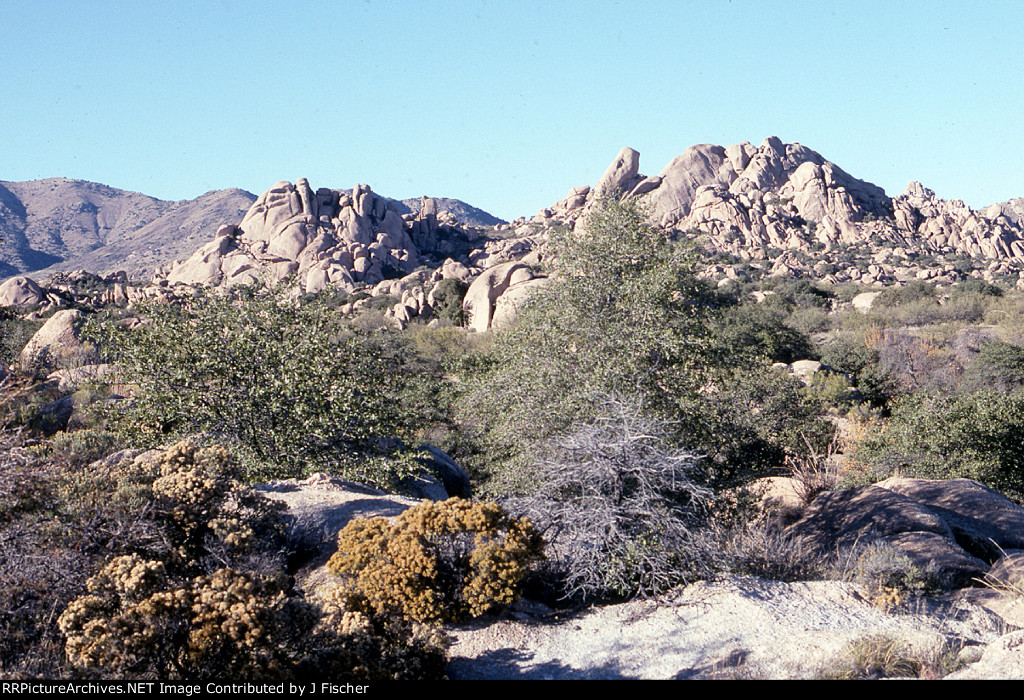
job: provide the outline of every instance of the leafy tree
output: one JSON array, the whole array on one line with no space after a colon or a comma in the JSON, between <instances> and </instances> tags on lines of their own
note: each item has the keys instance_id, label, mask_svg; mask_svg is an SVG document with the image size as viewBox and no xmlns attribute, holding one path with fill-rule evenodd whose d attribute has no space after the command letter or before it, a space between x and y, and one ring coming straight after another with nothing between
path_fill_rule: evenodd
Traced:
<instances>
[{"instance_id":1,"label":"leafy tree","mask_svg":"<svg viewBox=\"0 0 1024 700\"><path fill-rule=\"evenodd\" d=\"M711 322L728 304L696 276L699 254L691 242L649 225L643 208L631 201L610 198L589 210L583 230L553 236L553 273L559 280L533 296L514 327L497 334L489 354L477 359L461 401L462 419L476 429L497 462L483 466L500 475L505 487L527 488L528 467L537 461L547 443L573 426L593 423L598 396L614 395L638 401L646 412L669 423L673 442L713 457L715 483L734 482L751 471L782 465L774 417L758 422L729 409L734 393L756 377L760 384L784 381L771 373L762 346L766 340L755 333L717 339L713 333L726 331ZM778 409L802 414L781 422L799 428L805 421L803 400L798 396ZM753 441L760 445L775 441L775 449L745 450ZM803 444L795 435L788 443ZM754 415L765 414L754 406Z\"/></svg>"},{"instance_id":2,"label":"leafy tree","mask_svg":"<svg viewBox=\"0 0 1024 700\"><path fill-rule=\"evenodd\" d=\"M979 388L996 388L1006 391L1024 386L1024 347L994 340L982 345L976 357L971 361L963 378L965 384Z\"/></svg>"},{"instance_id":3,"label":"leafy tree","mask_svg":"<svg viewBox=\"0 0 1024 700\"><path fill-rule=\"evenodd\" d=\"M741 349L771 361L789 363L802 359L813 359L817 355L807 336L788 326L775 312L761 304L744 304L732 308L725 312L719 322L715 324L714 333L715 342L724 353Z\"/></svg>"},{"instance_id":4,"label":"leafy tree","mask_svg":"<svg viewBox=\"0 0 1024 700\"><path fill-rule=\"evenodd\" d=\"M241 450L255 470L251 478L294 476L313 469L331 470L376 483L385 483L392 477L395 437L405 434L406 424L400 402L395 400L403 381L399 360L379 335L344 327L322 298L299 304L267 290L241 290L233 296L196 298L186 308L158 303L143 310L148 322L129 329L111 324L95 326L92 332L112 352L134 394L117 425L130 436L148 443L165 442L168 436L212 432Z\"/></svg>"},{"instance_id":5,"label":"leafy tree","mask_svg":"<svg viewBox=\"0 0 1024 700\"><path fill-rule=\"evenodd\" d=\"M511 465L521 468L537 457L539 445L575 423L585 422L591 413L595 396L610 393L646 396L645 403L655 411L672 412L680 396L694 397L704 382L708 341L705 323L714 308L715 297L695 276L697 254L686 240L674 240L645 222L644 212L633 203L608 198L589 211L585 232L559 232L552 241L556 283L536 293L520 312L518 325L497 335L488 356L479 359L461 403L463 416L480 430L493 454L507 456Z\"/></svg>"},{"instance_id":6,"label":"leafy tree","mask_svg":"<svg viewBox=\"0 0 1024 700\"><path fill-rule=\"evenodd\" d=\"M448 321L455 325L463 325L465 321L465 313L463 307L463 302L468 286L463 282L454 278L440 280L433 290L434 314L437 318Z\"/></svg>"},{"instance_id":7,"label":"leafy tree","mask_svg":"<svg viewBox=\"0 0 1024 700\"><path fill-rule=\"evenodd\" d=\"M896 403L886 430L865 440L858 449L858 458L891 473L896 470L929 478L971 478L997 489L1018 500L1024 499L1024 442L1020 439L1024 431L1024 392L1008 394L990 389L971 393L932 395L914 393Z\"/></svg>"}]
</instances>

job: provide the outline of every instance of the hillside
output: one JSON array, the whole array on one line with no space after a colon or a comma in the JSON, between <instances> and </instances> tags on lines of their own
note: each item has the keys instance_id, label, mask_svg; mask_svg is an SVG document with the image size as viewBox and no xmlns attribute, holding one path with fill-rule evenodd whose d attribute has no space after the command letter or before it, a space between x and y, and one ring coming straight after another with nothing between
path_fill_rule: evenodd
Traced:
<instances>
[{"instance_id":1,"label":"hillside","mask_svg":"<svg viewBox=\"0 0 1024 700\"><path fill-rule=\"evenodd\" d=\"M59 178L23 182L0 182L0 278L28 271L43 277L56 270L86 269L99 274L124 269L136 276L151 273L154 263L190 253L201 241L210 237L220 223L241 216L255 198L253 194L236 189L213 191L192 200L170 202L92 182Z\"/></svg>"},{"instance_id":2,"label":"hillside","mask_svg":"<svg viewBox=\"0 0 1024 700\"><path fill-rule=\"evenodd\" d=\"M57 271L86 270L100 275L124 269L132 279L149 279L160 264L187 257L212 237L219 226L240 220L257 197L238 188L212 191L194 199L171 202L97 183L63 178L23 182L0 182L0 280L21 273L30 273L42 280ZM441 211L449 211L467 225L488 226L499 224L501 220L478 208L456 199L437 198ZM418 214L422 199L393 200L400 214Z\"/></svg>"},{"instance_id":3,"label":"hillside","mask_svg":"<svg viewBox=\"0 0 1024 700\"><path fill-rule=\"evenodd\" d=\"M0 588L0 677L308 678L317 674L365 680L424 678L1024 678L1020 605L1024 567L1024 268L1019 199L976 211L914 183L894 198L803 146L769 138L760 145L692 146L654 177L641 174L638 152L624 148L601 178L529 218L484 227L467 224L436 198L400 203L359 184L350 190L315 188L306 178L275 183L185 258L159 265L149 284L83 272L55 275L42 284L15 276L0 287ZM88 201L63 230L87 230Z\"/></svg>"}]
</instances>

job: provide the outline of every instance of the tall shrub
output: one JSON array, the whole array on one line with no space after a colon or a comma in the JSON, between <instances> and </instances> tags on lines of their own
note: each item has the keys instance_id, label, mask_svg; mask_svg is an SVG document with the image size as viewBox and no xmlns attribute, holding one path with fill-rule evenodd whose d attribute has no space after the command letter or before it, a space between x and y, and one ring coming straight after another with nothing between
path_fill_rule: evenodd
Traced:
<instances>
[{"instance_id":1,"label":"tall shrub","mask_svg":"<svg viewBox=\"0 0 1024 700\"><path fill-rule=\"evenodd\" d=\"M304 303L286 299L270 290L242 291L233 295L199 298L184 307L157 303L143 310L148 322L130 329L109 325L95 329L124 371L123 382L135 386L134 397L117 425L133 436L154 442L165 441L167 436L210 431L242 450L256 471L251 477L295 476L310 469L328 469L376 483L387 482L394 463L388 460L392 438L402 435L406 424L396 397L403 381L398 362L377 335L345 327L321 297Z\"/></svg>"}]
</instances>

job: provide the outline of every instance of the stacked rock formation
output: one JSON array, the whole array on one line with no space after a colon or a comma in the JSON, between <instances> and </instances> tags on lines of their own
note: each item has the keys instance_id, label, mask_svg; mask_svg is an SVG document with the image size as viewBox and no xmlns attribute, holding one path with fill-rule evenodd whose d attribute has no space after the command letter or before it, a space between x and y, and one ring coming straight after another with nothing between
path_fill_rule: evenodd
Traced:
<instances>
[{"instance_id":1,"label":"stacked rock formation","mask_svg":"<svg viewBox=\"0 0 1024 700\"><path fill-rule=\"evenodd\" d=\"M708 248L743 258L764 258L766 249L826 252L845 246L873 243L911 255L928 252L1024 263L1024 228L1019 207L1012 202L974 211L958 200L941 200L918 182L911 182L903 194L890 199L880 187L855 178L814 151L797 143L784 144L778 137L768 137L758 148L747 142L725 147L706 144L693 145L671 162L655 177L640 174L638 152L624 148L594 188L576 187L564 198L534 219L578 221L597 196L607 193L641 196L650 207L653 224L700 235Z\"/></svg>"},{"instance_id":2,"label":"stacked rock formation","mask_svg":"<svg viewBox=\"0 0 1024 700\"><path fill-rule=\"evenodd\" d=\"M426 197L421 213L407 223L393 203L375 194L365 185L357 185L350 193L323 188L314 191L304 177L293 184L281 181L259 197L239 224L221 226L214 240L201 248L187 260L174 263L158 271L155 280L171 284L232 285L264 281L275 282L297 273L303 291L311 293L328 287L351 290L361 286L376 284L389 277L412 272L419 264L421 250L437 247L437 212Z\"/></svg>"}]
</instances>

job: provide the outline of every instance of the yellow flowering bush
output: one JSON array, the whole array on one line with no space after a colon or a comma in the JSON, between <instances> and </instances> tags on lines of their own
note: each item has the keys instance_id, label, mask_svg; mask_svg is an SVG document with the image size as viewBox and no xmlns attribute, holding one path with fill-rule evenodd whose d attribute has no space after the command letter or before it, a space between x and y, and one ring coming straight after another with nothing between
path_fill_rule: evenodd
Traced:
<instances>
[{"instance_id":1,"label":"yellow flowering bush","mask_svg":"<svg viewBox=\"0 0 1024 700\"><path fill-rule=\"evenodd\" d=\"M403 512L392 526L385 518L356 519L339 532L337 552L327 566L341 577L347 596L346 608L371 614L393 615L418 622L439 622L480 615L496 605L512 603L517 597L519 586L530 565L542 557L542 542L529 520L511 518L496 503L475 503L455 498L442 502L427 502Z\"/></svg>"}]
</instances>

